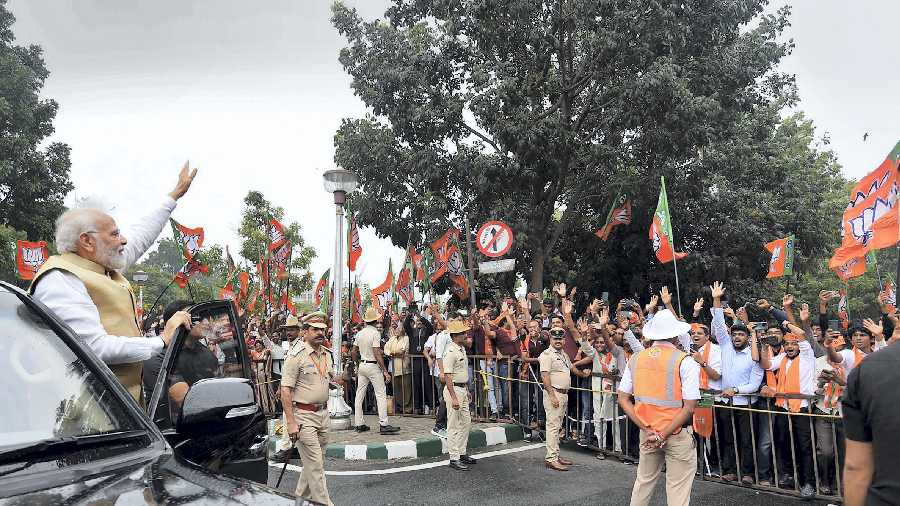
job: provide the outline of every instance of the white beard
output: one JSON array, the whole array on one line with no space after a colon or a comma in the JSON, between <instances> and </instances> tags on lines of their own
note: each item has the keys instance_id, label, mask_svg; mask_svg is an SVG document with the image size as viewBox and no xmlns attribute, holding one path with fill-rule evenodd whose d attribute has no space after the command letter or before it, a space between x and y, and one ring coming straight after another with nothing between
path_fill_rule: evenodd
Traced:
<instances>
[{"instance_id":1,"label":"white beard","mask_svg":"<svg viewBox=\"0 0 900 506\"><path fill-rule=\"evenodd\" d=\"M120 250L121 246L108 247L104 244L98 252L98 263L110 270L122 271L126 266L126 259L124 253L124 248L120 254Z\"/></svg>"}]
</instances>

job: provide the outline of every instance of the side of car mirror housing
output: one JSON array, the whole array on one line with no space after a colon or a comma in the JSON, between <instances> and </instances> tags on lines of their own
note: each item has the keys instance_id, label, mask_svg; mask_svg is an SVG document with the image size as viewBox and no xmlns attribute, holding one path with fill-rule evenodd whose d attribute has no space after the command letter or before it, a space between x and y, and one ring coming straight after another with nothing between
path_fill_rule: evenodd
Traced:
<instances>
[{"instance_id":1,"label":"side of car mirror housing","mask_svg":"<svg viewBox=\"0 0 900 506\"><path fill-rule=\"evenodd\" d=\"M201 435L213 433L220 434L239 429L257 414L259 408L256 403L253 388L249 380L242 378L217 378L201 380L192 385L185 396L177 427L178 432L187 435Z\"/></svg>"}]
</instances>

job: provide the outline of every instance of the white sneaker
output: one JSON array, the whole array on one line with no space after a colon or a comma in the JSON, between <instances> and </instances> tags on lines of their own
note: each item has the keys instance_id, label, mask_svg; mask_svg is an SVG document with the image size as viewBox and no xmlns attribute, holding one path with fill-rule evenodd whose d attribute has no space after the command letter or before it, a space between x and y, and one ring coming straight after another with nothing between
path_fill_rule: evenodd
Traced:
<instances>
[{"instance_id":1,"label":"white sneaker","mask_svg":"<svg viewBox=\"0 0 900 506\"><path fill-rule=\"evenodd\" d=\"M448 435L446 429L439 429L441 430L431 429L431 434L442 439L447 439Z\"/></svg>"},{"instance_id":2,"label":"white sneaker","mask_svg":"<svg viewBox=\"0 0 900 506\"><path fill-rule=\"evenodd\" d=\"M429 406L425 405L424 408L424 414L429 416L431 411Z\"/></svg>"}]
</instances>

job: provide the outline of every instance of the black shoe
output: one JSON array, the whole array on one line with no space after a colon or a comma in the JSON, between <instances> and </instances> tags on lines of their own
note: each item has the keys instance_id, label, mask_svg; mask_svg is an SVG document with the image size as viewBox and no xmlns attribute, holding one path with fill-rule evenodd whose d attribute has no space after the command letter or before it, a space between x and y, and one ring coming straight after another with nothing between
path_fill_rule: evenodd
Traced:
<instances>
[{"instance_id":1,"label":"black shoe","mask_svg":"<svg viewBox=\"0 0 900 506\"><path fill-rule=\"evenodd\" d=\"M467 455L462 455L459 460L462 463L468 465L472 465L477 464L477 460Z\"/></svg>"},{"instance_id":2,"label":"black shoe","mask_svg":"<svg viewBox=\"0 0 900 506\"><path fill-rule=\"evenodd\" d=\"M361 432L365 432L370 430L369 426L365 425L360 425L355 428L356 432L361 433Z\"/></svg>"},{"instance_id":3,"label":"black shoe","mask_svg":"<svg viewBox=\"0 0 900 506\"><path fill-rule=\"evenodd\" d=\"M395 434L399 432L401 428L388 425L384 425L380 427L380 434L384 434L386 435L391 434Z\"/></svg>"},{"instance_id":4,"label":"black shoe","mask_svg":"<svg viewBox=\"0 0 900 506\"><path fill-rule=\"evenodd\" d=\"M463 471L468 471L469 467L465 464L463 463L459 460L450 460L449 467L455 469Z\"/></svg>"},{"instance_id":5,"label":"black shoe","mask_svg":"<svg viewBox=\"0 0 900 506\"><path fill-rule=\"evenodd\" d=\"M816 493L815 487L811 484L806 484L801 487L800 493L801 497L805 500L810 500L815 497Z\"/></svg>"}]
</instances>

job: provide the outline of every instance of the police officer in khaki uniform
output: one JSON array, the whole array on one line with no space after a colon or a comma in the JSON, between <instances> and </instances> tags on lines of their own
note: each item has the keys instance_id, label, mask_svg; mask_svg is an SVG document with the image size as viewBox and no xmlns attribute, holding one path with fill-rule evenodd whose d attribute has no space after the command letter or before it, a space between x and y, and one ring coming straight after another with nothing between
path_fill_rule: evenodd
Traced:
<instances>
[{"instance_id":1,"label":"police officer in khaki uniform","mask_svg":"<svg viewBox=\"0 0 900 506\"><path fill-rule=\"evenodd\" d=\"M352 355L360 360L357 379L358 383L355 400L355 416L356 432L362 432L370 430L365 421L362 406L369 383L373 386L376 398L381 434L394 434L401 430L388 424L387 407L387 400L385 386L385 380L390 381L390 376L385 365L381 344L381 334L373 324L380 318L373 307L369 307L364 314L365 327L357 333L353 344Z\"/></svg>"},{"instance_id":2,"label":"police officer in khaki uniform","mask_svg":"<svg viewBox=\"0 0 900 506\"><path fill-rule=\"evenodd\" d=\"M275 461L284 461L292 458L296 458L294 444L289 440L285 415L283 413L282 418L282 426L281 437L276 445L278 449L271 458ZM285 323L280 326L278 330L283 332L283 339L290 345L300 342L304 342L306 337L300 338L301 329L299 319L292 315L287 317ZM284 352L280 344L272 344L274 355L283 356ZM283 368L283 362L276 364L273 359L273 374L277 364L279 376L281 375Z\"/></svg>"},{"instance_id":3,"label":"police officer in khaki uniform","mask_svg":"<svg viewBox=\"0 0 900 506\"><path fill-rule=\"evenodd\" d=\"M334 378L333 373L333 361L330 351L324 347L325 315L316 311L303 319L304 339L295 341L287 353L283 371L281 394L286 421L286 431L300 453L303 469L295 490L295 496L317 503L331 505L324 474L324 459L329 420L327 405L331 381L342 384L345 378Z\"/></svg>"},{"instance_id":4,"label":"police officer in khaki uniform","mask_svg":"<svg viewBox=\"0 0 900 506\"><path fill-rule=\"evenodd\" d=\"M452 342L448 344L441 359L444 384L443 395L445 402L448 406L447 415L448 422L447 431L447 440L450 457L450 467L455 469L464 471L469 469L468 465L478 462L466 454L466 449L471 423L471 417L469 409L468 378L468 363L464 344L470 327L462 321L450 321L448 329Z\"/></svg>"},{"instance_id":5,"label":"police officer in khaki uniform","mask_svg":"<svg viewBox=\"0 0 900 506\"><path fill-rule=\"evenodd\" d=\"M571 465L572 461L562 458L559 454L560 431L563 426L563 421L567 412L568 390L571 386L570 372L580 376L585 375L573 365L563 349L565 337L565 330L558 326L550 329L550 348L541 353L538 359L544 391L543 401L546 417L546 450L545 464L548 468L559 471L569 471L567 466Z\"/></svg>"}]
</instances>

